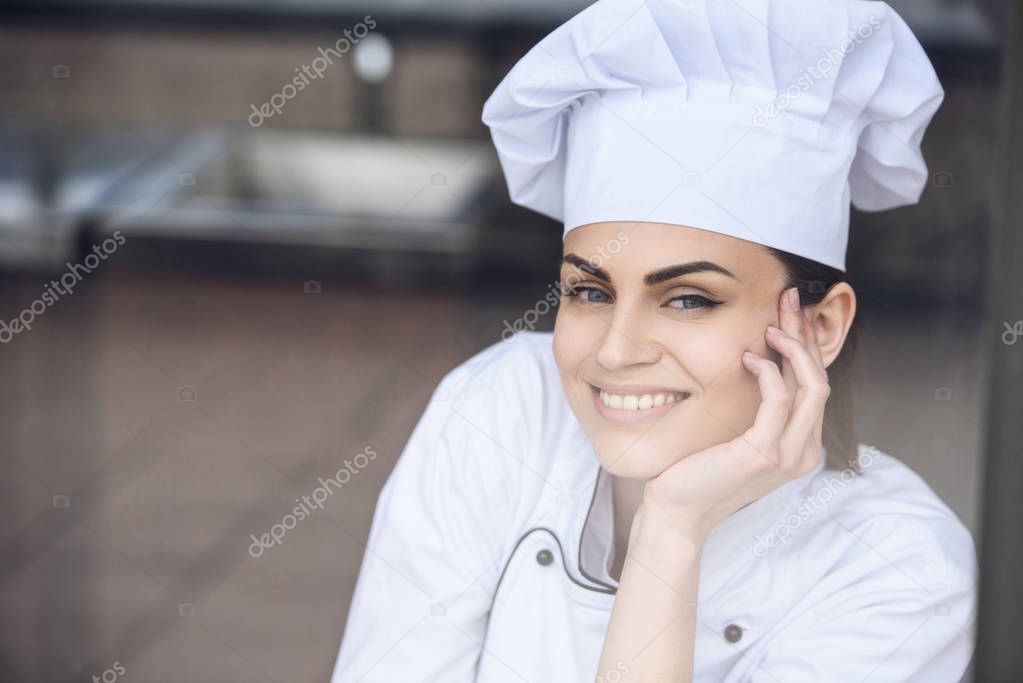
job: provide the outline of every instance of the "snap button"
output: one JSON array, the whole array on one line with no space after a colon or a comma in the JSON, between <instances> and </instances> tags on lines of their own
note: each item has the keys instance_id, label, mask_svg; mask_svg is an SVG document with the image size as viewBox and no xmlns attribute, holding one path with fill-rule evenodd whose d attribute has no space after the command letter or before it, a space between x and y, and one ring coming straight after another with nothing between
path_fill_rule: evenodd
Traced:
<instances>
[{"instance_id":1,"label":"snap button","mask_svg":"<svg viewBox=\"0 0 1023 683\"><path fill-rule=\"evenodd\" d=\"M732 643L738 642L741 639L743 632L742 628L734 624L729 624L724 631L724 635L727 640Z\"/></svg>"},{"instance_id":2,"label":"snap button","mask_svg":"<svg viewBox=\"0 0 1023 683\"><path fill-rule=\"evenodd\" d=\"M554 559L553 555L550 550L546 549L542 549L537 553L536 558L537 562L542 566L547 566L551 564Z\"/></svg>"}]
</instances>

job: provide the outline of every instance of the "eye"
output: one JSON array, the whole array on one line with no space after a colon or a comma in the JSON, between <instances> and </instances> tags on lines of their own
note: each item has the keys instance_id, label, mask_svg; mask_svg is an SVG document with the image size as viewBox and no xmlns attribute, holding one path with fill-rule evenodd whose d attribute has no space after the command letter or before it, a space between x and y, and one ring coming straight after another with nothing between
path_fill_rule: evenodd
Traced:
<instances>
[{"instance_id":1,"label":"eye","mask_svg":"<svg viewBox=\"0 0 1023 683\"><path fill-rule=\"evenodd\" d=\"M609 295L601 290L593 287L579 286L572 288L567 288L562 286L562 297L577 298L582 302L587 303L606 303L610 301Z\"/></svg>"},{"instance_id":2,"label":"eye","mask_svg":"<svg viewBox=\"0 0 1023 683\"><path fill-rule=\"evenodd\" d=\"M682 309L712 308L718 306L721 302L712 300L702 296L693 294L686 294L672 299L667 303L670 307Z\"/></svg>"}]
</instances>

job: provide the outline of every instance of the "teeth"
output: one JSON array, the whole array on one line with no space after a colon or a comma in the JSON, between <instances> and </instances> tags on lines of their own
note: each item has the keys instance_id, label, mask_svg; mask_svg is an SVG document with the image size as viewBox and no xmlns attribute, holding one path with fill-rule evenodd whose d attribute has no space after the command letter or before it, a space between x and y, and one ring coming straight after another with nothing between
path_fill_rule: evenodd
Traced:
<instances>
[{"instance_id":1,"label":"teeth","mask_svg":"<svg viewBox=\"0 0 1023 683\"><path fill-rule=\"evenodd\" d=\"M606 407L628 410L642 410L660 407L683 401L687 394L681 393L666 393L635 395L625 395L609 394L603 390L599 390L600 399Z\"/></svg>"}]
</instances>

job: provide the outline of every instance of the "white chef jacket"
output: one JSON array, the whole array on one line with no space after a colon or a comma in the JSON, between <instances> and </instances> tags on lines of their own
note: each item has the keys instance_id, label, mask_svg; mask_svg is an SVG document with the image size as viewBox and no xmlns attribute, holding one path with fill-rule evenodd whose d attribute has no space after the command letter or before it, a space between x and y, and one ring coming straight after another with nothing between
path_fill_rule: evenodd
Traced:
<instances>
[{"instance_id":1,"label":"white chef jacket","mask_svg":"<svg viewBox=\"0 0 1023 683\"><path fill-rule=\"evenodd\" d=\"M551 333L523 332L484 350L443 377L380 496L331 682L582 682L623 680L627 662L608 672L596 671L617 585L609 574L612 532L610 475L602 469L565 398L553 356ZM914 472L885 453L861 444L864 473L856 476L824 468L824 452L816 471L787 483L721 521L706 538L700 563L694 681L720 683L872 682L956 683L965 671L973 651L978 570L973 538L956 516Z\"/></svg>"}]
</instances>

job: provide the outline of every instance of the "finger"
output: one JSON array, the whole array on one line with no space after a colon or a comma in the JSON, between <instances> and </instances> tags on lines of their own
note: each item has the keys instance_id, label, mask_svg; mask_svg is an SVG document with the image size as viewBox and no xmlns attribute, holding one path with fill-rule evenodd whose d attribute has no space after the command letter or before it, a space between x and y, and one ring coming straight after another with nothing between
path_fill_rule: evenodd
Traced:
<instances>
[{"instance_id":1,"label":"finger","mask_svg":"<svg viewBox=\"0 0 1023 683\"><path fill-rule=\"evenodd\" d=\"M794 402L792 411L780 442L782 453L793 460L788 465L797 466L808 446L820 444L820 435L827 398L830 394L830 386L826 383L809 386L801 386Z\"/></svg>"},{"instance_id":2,"label":"finger","mask_svg":"<svg viewBox=\"0 0 1023 683\"><path fill-rule=\"evenodd\" d=\"M804 339L805 333L803 329L805 321L799 309L799 297L797 288L793 287L785 290L779 298L779 328L795 339ZM798 383L790 363L789 364L783 356L781 365L782 369L782 376L792 396L796 393Z\"/></svg>"},{"instance_id":3,"label":"finger","mask_svg":"<svg viewBox=\"0 0 1023 683\"><path fill-rule=\"evenodd\" d=\"M783 293L779 308L779 313L780 327L789 334L796 338L802 339L804 335L803 327L805 326L806 320L802 313L799 293L797 287L793 287L788 289Z\"/></svg>"},{"instance_id":4,"label":"finger","mask_svg":"<svg viewBox=\"0 0 1023 683\"><path fill-rule=\"evenodd\" d=\"M780 449L783 456L793 460L785 465L795 466L807 444L813 436L815 424L820 420L826 400L830 392L826 373L816 362L806 345L781 333L772 331L770 341L789 362L797 381L797 388L792 400L791 414L780 443Z\"/></svg>"},{"instance_id":5,"label":"finger","mask_svg":"<svg viewBox=\"0 0 1023 683\"><path fill-rule=\"evenodd\" d=\"M769 345L780 353L790 364L796 381L796 392L799 387L812 385L827 381L826 372L819 366L802 340L794 338L777 328L772 326L768 328L767 339Z\"/></svg>"},{"instance_id":6,"label":"finger","mask_svg":"<svg viewBox=\"0 0 1023 683\"><path fill-rule=\"evenodd\" d=\"M757 377L761 400L753 424L744 434L745 441L755 449L765 454L771 450L771 446L778 443L788 420L791 407L791 397L779 370L775 363L748 350L743 356L743 362L746 368Z\"/></svg>"}]
</instances>

